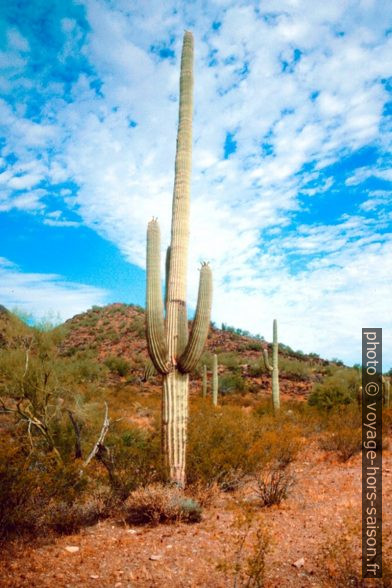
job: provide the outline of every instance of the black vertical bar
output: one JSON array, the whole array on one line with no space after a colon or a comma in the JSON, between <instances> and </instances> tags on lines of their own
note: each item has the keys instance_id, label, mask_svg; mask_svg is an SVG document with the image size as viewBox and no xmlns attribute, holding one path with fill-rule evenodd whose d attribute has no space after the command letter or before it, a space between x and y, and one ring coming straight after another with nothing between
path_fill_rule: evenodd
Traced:
<instances>
[{"instance_id":1,"label":"black vertical bar","mask_svg":"<svg viewBox=\"0 0 392 588\"><path fill-rule=\"evenodd\" d=\"M382 398L382 328L362 328L362 335L362 578L382 578Z\"/></svg>"}]
</instances>

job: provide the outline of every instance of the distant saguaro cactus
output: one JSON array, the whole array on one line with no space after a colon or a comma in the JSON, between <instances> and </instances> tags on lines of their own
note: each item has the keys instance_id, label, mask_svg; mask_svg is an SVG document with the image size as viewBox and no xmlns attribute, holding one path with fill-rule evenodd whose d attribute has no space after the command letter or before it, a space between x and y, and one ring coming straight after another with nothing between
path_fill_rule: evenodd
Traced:
<instances>
[{"instance_id":1,"label":"distant saguaro cactus","mask_svg":"<svg viewBox=\"0 0 392 588\"><path fill-rule=\"evenodd\" d=\"M200 270L200 279L196 313L190 335L188 331L186 303L186 285L189 230L190 186L192 131L193 87L193 34L185 31L181 61L179 116L172 212L171 243L166 256L166 266L165 319L164 317L160 275L160 235L158 222L155 218L148 224L147 237L147 286L146 325L148 349L152 361L157 371L163 375L162 420L162 448L168 479L182 488L185 484L185 464L188 410L189 372L195 368L203 349L207 337L210 320L212 293L212 274L208 263L203 263Z\"/></svg>"},{"instance_id":2,"label":"distant saguaro cactus","mask_svg":"<svg viewBox=\"0 0 392 588\"><path fill-rule=\"evenodd\" d=\"M213 365L212 386L212 395L213 405L216 406L218 405L218 359L217 354L213 354Z\"/></svg>"},{"instance_id":3,"label":"distant saguaro cactus","mask_svg":"<svg viewBox=\"0 0 392 588\"><path fill-rule=\"evenodd\" d=\"M272 374L272 396L274 412L280 410L280 399L279 380L278 357L278 342L277 321L275 318L273 321L273 345L272 366L270 365L268 357L268 350L265 348L263 351L264 359L266 367Z\"/></svg>"},{"instance_id":4,"label":"distant saguaro cactus","mask_svg":"<svg viewBox=\"0 0 392 588\"><path fill-rule=\"evenodd\" d=\"M204 363L203 367L202 378L202 394L203 398L206 398L207 396L207 367Z\"/></svg>"}]
</instances>

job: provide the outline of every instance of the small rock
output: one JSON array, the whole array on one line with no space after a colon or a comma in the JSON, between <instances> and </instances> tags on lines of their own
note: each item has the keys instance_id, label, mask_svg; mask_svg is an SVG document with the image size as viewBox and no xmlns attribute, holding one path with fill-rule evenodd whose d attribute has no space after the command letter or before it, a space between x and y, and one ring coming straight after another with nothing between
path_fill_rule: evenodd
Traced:
<instances>
[{"instance_id":1,"label":"small rock","mask_svg":"<svg viewBox=\"0 0 392 588\"><path fill-rule=\"evenodd\" d=\"M136 534L137 532L137 530L133 529L128 529L127 532L128 533L132 534Z\"/></svg>"},{"instance_id":2,"label":"small rock","mask_svg":"<svg viewBox=\"0 0 392 588\"><path fill-rule=\"evenodd\" d=\"M158 561L162 559L162 555L152 555L148 558L153 561Z\"/></svg>"},{"instance_id":3,"label":"small rock","mask_svg":"<svg viewBox=\"0 0 392 588\"><path fill-rule=\"evenodd\" d=\"M74 553L78 552L80 548L77 546L66 546L65 549L67 551L70 553Z\"/></svg>"},{"instance_id":4,"label":"small rock","mask_svg":"<svg viewBox=\"0 0 392 588\"><path fill-rule=\"evenodd\" d=\"M298 569L299 569L304 566L305 562L304 558L301 558L292 564L292 565Z\"/></svg>"},{"instance_id":5,"label":"small rock","mask_svg":"<svg viewBox=\"0 0 392 588\"><path fill-rule=\"evenodd\" d=\"M93 579L97 579L100 577L97 575L92 574L91 576L90 574L90 578Z\"/></svg>"}]
</instances>

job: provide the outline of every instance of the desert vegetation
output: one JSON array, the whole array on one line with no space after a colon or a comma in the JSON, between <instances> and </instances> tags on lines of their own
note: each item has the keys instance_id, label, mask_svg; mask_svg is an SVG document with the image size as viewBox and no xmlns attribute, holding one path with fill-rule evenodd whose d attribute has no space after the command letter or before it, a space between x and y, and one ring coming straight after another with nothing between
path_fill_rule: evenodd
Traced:
<instances>
[{"instance_id":1,"label":"desert vegetation","mask_svg":"<svg viewBox=\"0 0 392 588\"><path fill-rule=\"evenodd\" d=\"M195 370L191 375L185 490L168 484L161 452L161 401L160 376L156 373L147 380L143 377L148 356L144 337L133 336L125 357L119 356L109 333L122 321L130 333L143 315L143 309L120 305L92 310L56 328L30 327L9 311L1 311L1 406L0 507L1 539L5 554L31 540L50 545L57 541L75 542L75 537L98 524L121 530L146 528L159 535L161 528L182 529L193 536L195 526L219 529L221 521L230 532L220 557L210 565L218 582L265 586L274 575L272 564L283 529L267 530L268 521L288 505L295 509L304 492L304 461L327 475L359 472L361 442L358 397L360 371L305 356L300 360L280 352L282 362L301 361L307 374L302 381L297 373L283 372L280 378L281 410L274 410L271 391L271 375L265 371L262 350L252 348L251 337L233 335L241 351L235 352L232 332L211 328L202 362L206 369ZM314 546L313 574L325 585L333 585L335 577L344 577L344 557L336 546L327 550L327 529ZM383 418L385 455L389 459L392 412L385 405ZM93 353L89 341L98 337L96 326L109 319L108 338L97 342ZM213 404L214 355L219 371L219 403ZM357 531L342 531L344 537L358 537ZM85 326L90 314L95 316L95 326ZM299 573L290 561L288 575ZM203 373L208 387L203 395ZM354 540L351 550L360 549Z\"/></svg>"},{"instance_id":2,"label":"desert vegetation","mask_svg":"<svg viewBox=\"0 0 392 588\"><path fill-rule=\"evenodd\" d=\"M31 326L3 307L0 315L0 538L5 554L2 577L6 586L42 585L42 562L55 544L68 554L80 553L78 573L68 560L60 560L49 581L54 585L91 585L92 580L103 586L159 586L171 578L175 586L361 586L359 530L355 516L347 519L347 506L358 509L361 438L361 369L297 351L278 341L277 320L273 320L272 342L236 327L211 325L212 273L208 263L202 263L195 319L188 321L185 297L187 268L193 100L193 36L185 32L181 64L179 116L172 214L171 243L167 250L165 296L161 292L160 265L160 228L154 217L147 229L147 308L121 304L93 308L53 328L47 321ZM383 430L387 464L391 463L389 441L391 433L390 374L383 375ZM391 586L391 516L386 523L384 578L379 586ZM29 544L32 568L26 568L23 550ZM147 562L165 562L158 571L146 566ZM98 575L93 567L104 557L105 563ZM132 570L124 554L133 553ZM392 492L389 478L384 491Z\"/></svg>"}]
</instances>

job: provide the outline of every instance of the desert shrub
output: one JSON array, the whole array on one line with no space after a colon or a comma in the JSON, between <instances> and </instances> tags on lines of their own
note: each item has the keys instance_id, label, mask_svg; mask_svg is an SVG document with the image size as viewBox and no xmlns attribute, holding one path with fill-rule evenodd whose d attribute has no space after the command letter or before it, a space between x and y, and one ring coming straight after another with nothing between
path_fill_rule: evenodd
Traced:
<instances>
[{"instance_id":1,"label":"desert shrub","mask_svg":"<svg viewBox=\"0 0 392 588\"><path fill-rule=\"evenodd\" d=\"M267 373L267 369L265 365L263 360L261 358L257 361L251 362L249 365L248 372L251 377L258 377L265 373Z\"/></svg>"},{"instance_id":2,"label":"desert shrub","mask_svg":"<svg viewBox=\"0 0 392 588\"><path fill-rule=\"evenodd\" d=\"M76 463L64 465L58 463L53 455L42 454L37 451L29 452L23 446L9 443L0 446L0 536L5 537L23 533L43 533L49 530L57 530L55 522L55 513L57 508L64 510L69 508L68 523L64 525L62 532L66 532L67 528L75 528L84 523L83 515L86 511L79 510L79 502L84 500L88 482L86 476L80 476L80 466ZM57 520L62 517L58 514ZM91 520L91 512L88 519ZM76 519L72 522L74 515Z\"/></svg>"},{"instance_id":3,"label":"desert shrub","mask_svg":"<svg viewBox=\"0 0 392 588\"><path fill-rule=\"evenodd\" d=\"M59 332L42 332L31 328L29 336L19 349L6 348L0 351L0 369L2 376L0 383L0 393L3 403L2 412L11 416L14 420L16 429L25 433L25 439L32 447L57 454L58 459L66 461L68 452L72 443L68 443L71 428L67 412L74 409L76 403L83 404L83 394L96 386L91 382L101 375L105 369L98 366L89 353L78 353L75 358L66 357L59 355L59 344L61 340ZM83 393L78 393L79 388L83 388Z\"/></svg>"},{"instance_id":4,"label":"desert shrub","mask_svg":"<svg viewBox=\"0 0 392 588\"><path fill-rule=\"evenodd\" d=\"M73 534L78 532L81 528L94 525L101 519L108 515L106 501L87 498L82 502L75 502L71 503L53 500L45 509L45 511L39 516L38 521L39 525L42 530L46 529L61 534Z\"/></svg>"},{"instance_id":5,"label":"desert shrub","mask_svg":"<svg viewBox=\"0 0 392 588\"><path fill-rule=\"evenodd\" d=\"M105 359L104 362L111 372L120 376L126 376L130 371L130 367L129 362L125 359L121 357L110 356Z\"/></svg>"},{"instance_id":6,"label":"desert shrub","mask_svg":"<svg viewBox=\"0 0 392 588\"><path fill-rule=\"evenodd\" d=\"M239 408L228 406L222 407L218 410L213 410L208 406L201 406L191 417L189 425L189 436L187 462L187 481L192 484L197 482L207 485L218 484L223 490L231 490L237 488L248 474L257 468L261 457L256 451L251 451L253 446L255 433L252 419Z\"/></svg>"},{"instance_id":7,"label":"desert shrub","mask_svg":"<svg viewBox=\"0 0 392 588\"><path fill-rule=\"evenodd\" d=\"M240 407L230 406L222 406L217 410L200 403L191 417L189 425L189 437L187 463L187 477L190 484L199 483L207 486L216 483L222 490L233 490L242 485L244 481L268 464L283 469L294 460L301 445L299 429L290 423L282 423L271 417L256 417L250 413L246 413Z\"/></svg>"},{"instance_id":8,"label":"desert shrub","mask_svg":"<svg viewBox=\"0 0 392 588\"><path fill-rule=\"evenodd\" d=\"M121 335L117 332L114 330L112 330L106 334L107 337L111 343L116 344L120 342L121 340Z\"/></svg>"},{"instance_id":9,"label":"desert shrub","mask_svg":"<svg viewBox=\"0 0 392 588\"><path fill-rule=\"evenodd\" d=\"M241 358L237 353L233 352L223 352L218 354L218 364L227 368L231 370L235 370L239 368L241 362Z\"/></svg>"},{"instance_id":10,"label":"desert shrub","mask_svg":"<svg viewBox=\"0 0 392 588\"><path fill-rule=\"evenodd\" d=\"M282 469L273 465L272 467L265 467L261 472L256 475L255 480L254 490L257 497L260 501L262 506L271 506L276 504L280 504L282 500L286 499L294 483L294 476L286 469Z\"/></svg>"},{"instance_id":11,"label":"desert shrub","mask_svg":"<svg viewBox=\"0 0 392 588\"><path fill-rule=\"evenodd\" d=\"M122 514L124 519L127 523L135 525L169 523L184 522L192 523L200 521L202 510L200 505L192 498L185 497L182 491L178 488L155 484L135 491L131 494L123 505Z\"/></svg>"},{"instance_id":12,"label":"desert shrub","mask_svg":"<svg viewBox=\"0 0 392 588\"><path fill-rule=\"evenodd\" d=\"M323 382L315 384L308 400L309 404L323 410L331 410L334 406L343 405L347 405L356 401L360 384L360 376L357 370L351 369L338 369L328 376L324 378Z\"/></svg>"},{"instance_id":13,"label":"desert shrub","mask_svg":"<svg viewBox=\"0 0 392 588\"><path fill-rule=\"evenodd\" d=\"M282 424L269 420L264 423L265 429L260 431L256 440L251 450L257 455L263 455L260 463L261 467L275 467L279 469L283 469L294 461L302 445L299 428L288 423Z\"/></svg>"},{"instance_id":14,"label":"desert shrub","mask_svg":"<svg viewBox=\"0 0 392 588\"><path fill-rule=\"evenodd\" d=\"M290 377L297 379L304 379L308 378L311 374L311 368L309 364L304 361L283 356L279 356L279 371L282 376Z\"/></svg>"},{"instance_id":15,"label":"desert shrub","mask_svg":"<svg viewBox=\"0 0 392 588\"><path fill-rule=\"evenodd\" d=\"M234 539L234 544L229 556L218 562L217 569L225 574L225 585L228 585L229 577L231 580L230 585L235 587L250 588L262 588L265 586L267 561L266 557L270 548L270 535L264 523L259 518L255 516L255 510L244 504L239 503L235 508L234 515L234 521L232 525L232 536Z\"/></svg>"},{"instance_id":16,"label":"desert shrub","mask_svg":"<svg viewBox=\"0 0 392 588\"><path fill-rule=\"evenodd\" d=\"M198 481L191 484L188 483L186 488L187 490L187 495L193 498L199 503L202 508L208 507L212 505L220 495L220 490L217 484L206 485L202 482Z\"/></svg>"},{"instance_id":17,"label":"desert shrub","mask_svg":"<svg viewBox=\"0 0 392 588\"><path fill-rule=\"evenodd\" d=\"M321 437L319 444L321 449L328 451L336 451L341 461L346 462L355 454L361 451L362 443L362 434L360 428L352 429L346 426L335 432L329 431Z\"/></svg>"},{"instance_id":18,"label":"desert shrub","mask_svg":"<svg viewBox=\"0 0 392 588\"><path fill-rule=\"evenodd\" d=\"M390 588L392 584L392 565L391 534L389 529L383 531L382 578L378 579L363 579L361 565L361 522L359 517L349 513L343 517L343 524L338 530L334 529L332 533L330 529L324 530L325 538L319 549L317 560L319 571L317 579L321 581L321 586L327 588L331 586L351 586L357 588L369 587L378 588Z\"/></svg>"},{"instance_id":19,"label":"desert shrub","mask_svg":"<svg viewBox=\"0 0 392 588\"><path fill-rule=\"evenodd\" d=\"M65 362L63 367L64 373L68 375L68 377L74 381L80 382L95 382L103 380L107 374L107 370L105 366L98 362L96 355L90 351L76 351L73 355L72 360Z\"/></svg>"},{"instance_id":20,"label":"desert shrub","mask_svg":"<svg viewBox=\"0 0 392 588\"><path fill-rule=\"evenodd\" d=\"M111 430L105 442L105 448L101 449L97 456L107 472L112 493L117 499L125 500L130 493L137 488L146 486L154 482L161 480L163 476L160 452L160 437L157 429L150 432L135 427L124 430Z\"/></svg>"},{"instance_id":21,"label":"desert shrub","mask_svg":"<svg viewBox=\"0 0 392 588\"><path fill-rule=\"evenodd\" d=\"M274 414L271 398L262 398L256 406L254 412L255 416L263 418L267 415L272 418L273 418Z\"/></svg>"},{"instance_id":22,"label":"desert shrub","mask_svg":"<svg viewBox=\"0 0 392 588\"><path fill-rule=\"evenodd\" d=\"M201 376L204 364L208 368L206 369L211 370L213 365L213 354L208 351L204 351L202 354L195 370L195 375Z\"/></svg>"},{"instance_id":23,"label":"desert shrub","mask_svg":"<svg viewBox=\"0 0 392 588\"><path fill-rule=\"evenodd\" d=\"M243 392L245 388L245 382L243 378L240 373L236 372L231 372L224 374L219 377L219 393L223 395L223 396L235 393L236 392Z\"/></svg>"},{"instance_id":24,"label":"desert shrub","mask_svg":"<svg viewBox=\"0 0 392 588\"><path fill-rule=\"evenodd\" d=\"M321 436L319 442L320 448L327 451L335 451L341 461L346 461L356 453L360 452L362 445L361 422L361 414L355 405L349 405L330 412L325 420L325 432Z\"/></svg>"},{"instance_id":25,"label":"desert shrub","mask_svg":"<svg viewBox=\"0 0 392 588\"><path fill-rule=\"evenodd\" d=\"M130 330L136 335L142 337L145 335L145 320L144 316L138 316L134 317L131 324L130 325Z\"/></svg>"},{"instance_id":26,"label":"desert shrub","mask_svg":"<svg viewBox=\"0 0 392 588\"><path fill-rule=\"evenodd\" d=\"M358 588L362 585L361 576L361 571L360 546L358 539L361 535L361 531L357 521L354 521L352 517L346 517L345 522L344 529L340 529L339 533L334 532L334 536L327 535L319 550L318 561L321 571L322 586L352 586Z\"/></svg>"},{"instance_id":27,"label":"desert shrub","mask_svg":"<svg viewBox=\"0 0 392 588\"><path fill-rule=\"evenodd\" d=\"M246 350L259 351L263 350L263 346L261 342L259 341L255 341L255 340L247 343L245 347Z\"/></svg>"}]
</instances>

